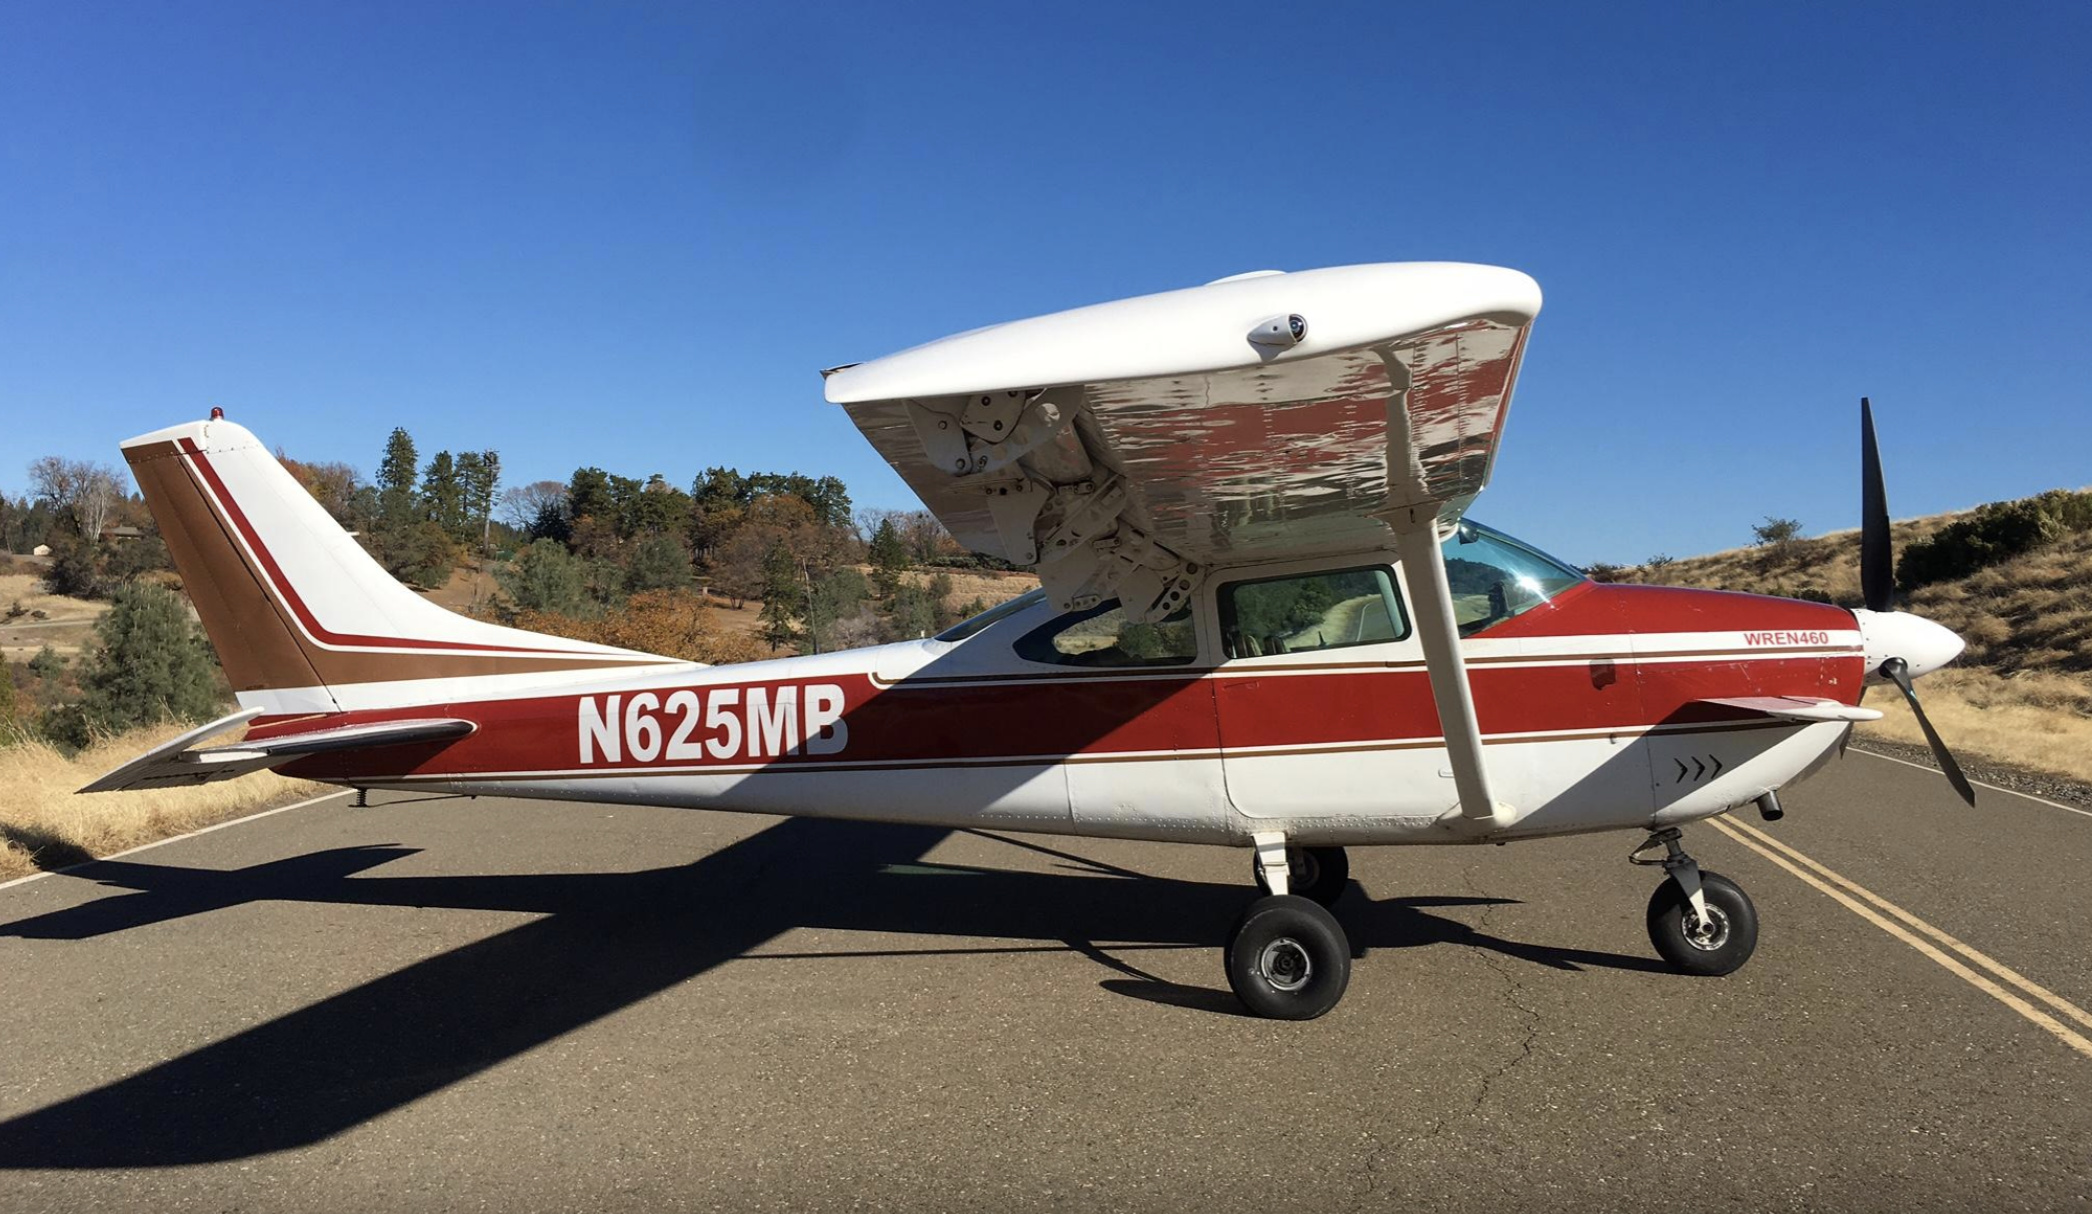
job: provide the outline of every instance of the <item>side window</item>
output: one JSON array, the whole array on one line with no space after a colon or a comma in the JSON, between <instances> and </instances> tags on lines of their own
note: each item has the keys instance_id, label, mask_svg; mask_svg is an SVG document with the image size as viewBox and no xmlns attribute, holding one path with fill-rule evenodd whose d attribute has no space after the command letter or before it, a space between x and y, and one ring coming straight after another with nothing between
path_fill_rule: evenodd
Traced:
<instances>
[{"instance_id":1,"label":"side window","mask_svg":"<svg viewBox=\"0 0 2092 1214\"><path fill-rule=\"evenodd\" d=\"M1088 610L1059 616L1015 641L1014 650L1019 657L1029 661L1083 667L1138 667L1176 665L1191 662L1197 655L1195 631L1188 608L1155 623L1131 623L1115 599Z\"/></svg>"},{"instance_id":2,"label":"side window","mask_svg":"<svg viewBox=\"0 0 2092 1214\"><path fill-rule=\"evenodd\" d=\"M1218 601L1224 648L1228 659L1332 649L1404 639L1410 633L1409 624L1386 566L1336 571L1327 571L1223 585Z\"/></svg>"}]
</instances>

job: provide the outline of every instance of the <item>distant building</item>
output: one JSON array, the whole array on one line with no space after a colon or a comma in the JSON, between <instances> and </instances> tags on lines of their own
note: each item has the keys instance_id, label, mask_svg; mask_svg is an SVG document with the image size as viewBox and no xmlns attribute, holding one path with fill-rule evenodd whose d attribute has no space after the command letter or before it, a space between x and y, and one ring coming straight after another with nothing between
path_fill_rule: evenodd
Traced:
<instances>
[{"instance_id":1,"label":"distant building","mask_svg":"<svg viewBox=\"0 0 2092 1214\"><path fill-rule=\"evenodd\" d=\"M129 541L143 538L144 533L139 527L124 525L105 526L100 533L100 539L104 541Z\"/></svg>"},{"instance_id":2,"label":"distant building","mask_svg":"<svg viewBox=\"0 0 2092 1214\"><path fill-rule=\"evenodd\" d=\"M48 544L39 544L32 549L31 555L38 557L47 557L51 555L52 550Z\"/></svg>"}]
</instances>

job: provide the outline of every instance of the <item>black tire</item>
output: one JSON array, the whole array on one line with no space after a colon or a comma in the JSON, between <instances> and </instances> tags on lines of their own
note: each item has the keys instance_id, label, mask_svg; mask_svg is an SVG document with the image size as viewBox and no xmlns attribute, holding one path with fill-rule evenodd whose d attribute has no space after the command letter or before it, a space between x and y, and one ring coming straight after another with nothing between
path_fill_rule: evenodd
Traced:
<instances>
[{"instance_id":1,"label":"black tire","mask_svg":"<svg viewBox=\"0 0 2092 1214\"><path fill-rule=\"evenodd\" d=\"M1349 886L1348 854L1343 847L1317 847L1303 848L1289 847L1287 851L1289 866L1289 893L1308 898L1326 907L1333 906ZM1259 889L1269 895L1270 890L1262 869L1252 858L1253 877Z\"/></svg>"},{"instance_id":2,"label":"black tire","mask_svg":"<svg viewBox=\"0 0 2092 1214\"><path fill-rule=\"evenodd\" d=\"M1348 985L1351 951L1344 931L1326 908L1301 896L1265 896L1249 906L1230 934L1224 950L1224 963L1231 988L1251 1013L1272 1019L1309 1020L1325 1014L1337 1005Z\"/></svg>"},{"instance_id":3,"label":"black tire","mask_svg":"<svg viewBox=\"0 0 2092 1214\"><path fill-rule=\"evenodd\" d=\"M1688 899L1675 881L1666 878L1652 895L1647 912L1647 924L1651 941L1664 960L1682 972L1702 976L1723 976L1740 969L1755 951L1759 926L1753 903L1735 883L1718 874L1702 870L1700 876L1704 897L1715 923L1712 932L1687 932L1687 923L1692 917Z\"/></svg>"}]
</instances>

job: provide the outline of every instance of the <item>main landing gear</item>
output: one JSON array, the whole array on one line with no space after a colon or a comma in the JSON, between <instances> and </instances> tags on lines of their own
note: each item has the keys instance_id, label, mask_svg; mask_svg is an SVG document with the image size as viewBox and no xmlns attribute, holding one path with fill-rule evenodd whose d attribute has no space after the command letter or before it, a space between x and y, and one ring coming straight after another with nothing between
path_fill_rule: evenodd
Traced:
<instances>
[{"instance_id":1,"label":"main landing gear","mask_svg":"<svg viewBox=\"0 0 2092 1214\"><path fill-rule=\"evenodd\" d=\"M1256 880L1267 895L1252 903L1230 931L1222 953L1231 988L1252 1013L1273 1019L1306 1020L1321 1016L1336 1006L1348 985L1351 951L1345 931L1327 908L1343 890L1348 879L1348 858L1342 848L1287 847L1282 836L1257 836Z\"/></svg>"},{"instance_id":2,"label":"main landing gear","mask_svg":"<svg viewBox=\"0 0 2092 1214\"><path fill-rule=\"evenodd\" d=\"M1630 863L1663 867L1669 876L1653 893L1647 911L1647 927L1652 943L1664 960L1682 972L1704 976L1722 976L1738 970L1753 954L1757 939L1757 917L1751 901L1732 880L1702 869L1680 846L1680 833L1675 827L1655 832L1629 856ZM1662 859L1644 856L1660 843L1666 851Z\"/></svg>"}]
</instances>

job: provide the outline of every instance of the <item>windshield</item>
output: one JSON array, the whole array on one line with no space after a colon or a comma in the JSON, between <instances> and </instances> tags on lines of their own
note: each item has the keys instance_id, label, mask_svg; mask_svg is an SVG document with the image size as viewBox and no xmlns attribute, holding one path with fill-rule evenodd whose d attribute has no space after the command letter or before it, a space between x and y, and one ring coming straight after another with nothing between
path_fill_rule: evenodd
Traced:
<instances>
[{"instance_id":1,"label":"windshield","mask_svg":"<svg viewBox=\"0 0 2092 1214\"><path fill-rule=\"evenodd\" d=\"M1030 591L960 622L936 636L937 640L949 642L963 641L983 631L999 621L1045 600L1045 593L1041 587Z\"/></svg>"},{"instance_id":2,"label":"windshield","mask_svg":"<svg viewBox=\"0 0 2092 1214\"><path fill-rule=\"evenodd\" d=\"M1549 601L1558 594L1586 580L1582 573L1500 532L1470 520L1463 520L1454 534L1443 541L1442 546L1459 634L1468 637Z\"/></svg>"}]
</instances>

